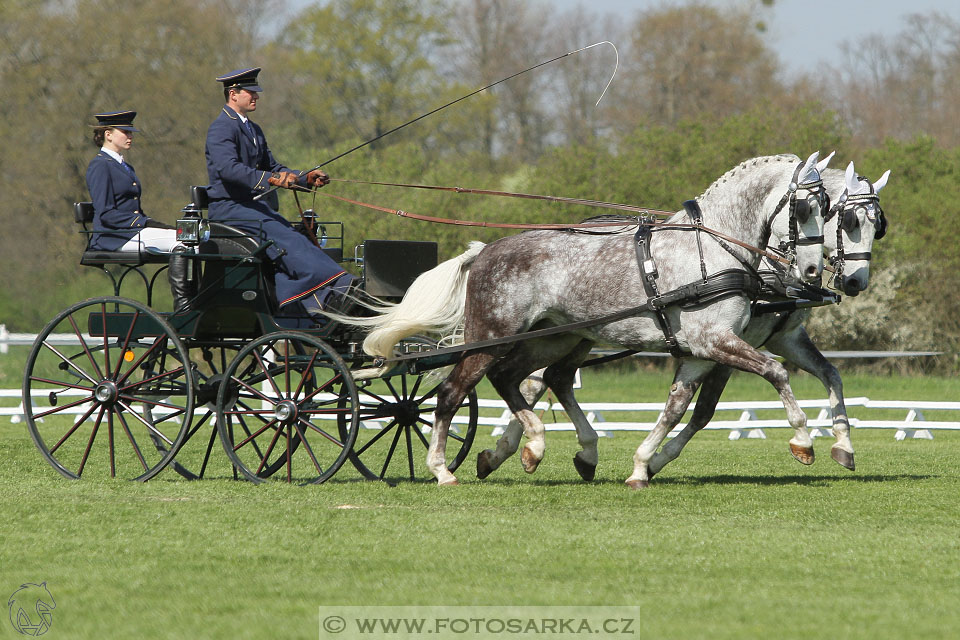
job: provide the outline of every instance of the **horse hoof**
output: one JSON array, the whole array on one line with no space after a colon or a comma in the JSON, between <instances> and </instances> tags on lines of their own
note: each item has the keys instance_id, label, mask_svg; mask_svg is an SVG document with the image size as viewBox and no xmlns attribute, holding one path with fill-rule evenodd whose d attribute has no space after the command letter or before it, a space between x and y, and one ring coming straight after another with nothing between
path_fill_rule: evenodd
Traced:
<instances>
[{"instance_id":1,"label":"horse hoof","mask_svg":"<svg viewBox=\"0 0 960 640\"><path fill-rule=\"evenodd\" d=\"M460 484L455 477L452 476L448 479L438 480L438 486L457 486Z\"/></svg>"},{"instance_id":2,"label":"horse hoof","mask_svg":"<svg viewBox=\"0 0 960 640\"><path fill-rule=\"evenodd\" d=\"M590 464L581 460L579 454L574 456L573 461L576 470L583 480L588 481L594 480L596 468L596 464Z\"/></svg>"},{"instance_id":3,"label":"horse hoof","mask_svg":"<svg viewBox=\"0 0 960 640\"><path fill-rule=\"evenodd\" d=\"M790 449L791 453L796 460L805 465L810 465L814 463L815 459L814 451L812 447L804 447L790 443Z\"/></svg>"},{"instance_id":4,"label":"horse hoof","mask_svg":"<svg viewBox=\"0 0 960 640\"><path fill-rule=\"evenodd\" d=\"M541 460L536 458L532 452L528 448L524 447L521 454L521 460L525 473L531 474L536 471Z\"/></svg>"},{"instance_id":5,"label":"horse hoof","mask_svg":"<svg viewBox=\"0 0 960 640\"><path fill-rule=\"evenodd\" d=\"M637 490L645 489L649 487L650 485L649 481L645 480L628 480L624 482L632 489Z\"/></svg>"},{"instance_id":6,"label":"horse hoof","mask_svg":"<svg viewBox=\"0 0 960 640\"><path fill-rule=\"evenodd\" d=\"M854 454L838 448L831 448L831 457L840 465L849 470L854 471L855 469Z\"/></svg>"},{"instance_id":7,"label":"horse hoof","mask_svg":"<svg viewBox=\"0 0 960 640\"><path fill-rule=\"evenodd\" d=\"M489 450L483 450L477 457L477 479L484 479L490 475L494 469L490 463L490 460L492 456Z\"/></svg>"}]
</instances>

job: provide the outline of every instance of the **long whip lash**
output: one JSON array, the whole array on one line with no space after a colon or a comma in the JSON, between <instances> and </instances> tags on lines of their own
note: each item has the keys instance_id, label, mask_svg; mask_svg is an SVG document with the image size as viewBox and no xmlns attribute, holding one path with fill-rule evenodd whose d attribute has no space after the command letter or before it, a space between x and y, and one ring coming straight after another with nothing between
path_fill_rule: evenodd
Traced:
<instances>
[{"instance_id":1,"label":"long whip lash","mask_svg":"<svg viewBox=\"0 0 960 640\"><path fill-rule=\"evenodd\" d=\"M615 45L608 41L601 41L563 54L535 65L489 84L432 110L360 144L329 159L308 171L302 171L300 175L319 169L382 138L449 107L495 86L533 70L594 47L607 44L613 47L617 55L615 69L596 104L598 105L614 77L619 64L619 56ZM254 200L258 200L278 187L273 187L264 193L254 197Z\"/></svg>"}]
</instances>

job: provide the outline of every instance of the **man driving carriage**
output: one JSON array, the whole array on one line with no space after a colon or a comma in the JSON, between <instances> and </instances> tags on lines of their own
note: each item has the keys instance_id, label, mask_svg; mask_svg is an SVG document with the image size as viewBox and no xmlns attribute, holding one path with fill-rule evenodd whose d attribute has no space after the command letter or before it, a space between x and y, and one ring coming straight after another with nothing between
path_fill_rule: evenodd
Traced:
<instances>
[{"instance_id":1,"label":"man driving carriage","mask_svg":"<svg viewBox=\"0 0 960 640\"><path fill-rule=\"evenodd\" d=\"M219 115L209 128L206 140L205 152L210 183L208 189L210 219L228 224L249 233L263 235L275 243L268 251L268 256L276 262L275 285L279 307L299 303L310 316L325 320L320 310L347 313L350 301L348 291L354 278L330 257L264 201L255 199L274 187L290 189L320 188L330 181L324 171L296 172L276 161L269 148L262 129L247 116L256 109L261 89L258 83L259 67L232 71L215 79L223 85L225 103Z\"/></svg>"}]
</instances>

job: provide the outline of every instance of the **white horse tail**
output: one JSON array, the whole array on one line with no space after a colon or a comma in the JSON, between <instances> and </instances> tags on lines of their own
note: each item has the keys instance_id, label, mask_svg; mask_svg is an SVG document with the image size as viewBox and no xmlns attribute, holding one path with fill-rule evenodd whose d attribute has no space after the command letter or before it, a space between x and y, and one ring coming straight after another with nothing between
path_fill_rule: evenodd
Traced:
<instances>
[{"instance_id":1,"label":"white horse tail","mask_svg":"<svg viewBox=\"0 0 960 640\"><path fill-rule=\"evenodd\" d=\"M484 243L473 241L467 251L418 276L408 289L402 300L371 320L372 329L363 342L363 349L368 355L390 357L393 353L393 349L403 338L422 333L435 333L446 335L454 332L463 322L467 280L471 263L484 247Z\"/></svg>"}]
</instances>

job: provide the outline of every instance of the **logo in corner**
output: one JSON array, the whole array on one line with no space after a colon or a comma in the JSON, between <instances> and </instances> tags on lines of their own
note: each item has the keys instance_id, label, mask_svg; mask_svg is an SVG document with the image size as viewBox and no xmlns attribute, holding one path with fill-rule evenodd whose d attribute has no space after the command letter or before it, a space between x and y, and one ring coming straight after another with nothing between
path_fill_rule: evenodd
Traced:
<instances>
[{"instance_id":1,"label":"logo in corner","mask_svg":"<svg viewBox=\"0 0 960 640\"><path fill-rule=\"evenodd\" d=\"M21 585L19 589L10 596L8 603L10 621L14 628L21 634L31 636L40 636L48 631L52 623L52 611L56 606L54 599L47 587L45 582L40 584L26 583Z\"/></svg>"}]
</instances>

